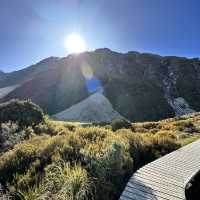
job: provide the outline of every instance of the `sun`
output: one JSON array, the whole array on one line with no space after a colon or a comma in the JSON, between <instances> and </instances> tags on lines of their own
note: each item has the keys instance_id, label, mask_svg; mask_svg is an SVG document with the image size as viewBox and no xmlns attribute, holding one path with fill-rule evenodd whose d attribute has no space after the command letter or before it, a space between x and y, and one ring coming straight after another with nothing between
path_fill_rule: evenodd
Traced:
<instances>
[{"instance_id":1,"label":"sun","mask_svg":"<svg viewBox=\"0 0 200 200\"><path fill-rule=\"evenodd\" d=\"M85 51L86 49L86 43L84 39L81 35L77 34L71 34L66 38L65 45L67 48L70 54L71 53L80 53Z\"/></svg>"}]
</instances>

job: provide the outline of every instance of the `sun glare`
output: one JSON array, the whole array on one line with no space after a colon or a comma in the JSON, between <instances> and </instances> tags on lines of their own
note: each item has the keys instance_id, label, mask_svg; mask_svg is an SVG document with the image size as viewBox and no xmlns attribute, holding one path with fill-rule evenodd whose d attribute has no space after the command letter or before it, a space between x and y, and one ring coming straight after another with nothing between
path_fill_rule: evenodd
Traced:
<instances>
[{"instance_id":1,"label":"sun glare","mask_svg":"<svg viewBox=\"0 0 200 200\"><path fill-rule=\"evenodd\" d=\"M70 54L71 53L80 53L86 50L86 44L84 39L78 34L72 34L68 36L66 40L65 44Z\"/></svg>"}]
</instances>

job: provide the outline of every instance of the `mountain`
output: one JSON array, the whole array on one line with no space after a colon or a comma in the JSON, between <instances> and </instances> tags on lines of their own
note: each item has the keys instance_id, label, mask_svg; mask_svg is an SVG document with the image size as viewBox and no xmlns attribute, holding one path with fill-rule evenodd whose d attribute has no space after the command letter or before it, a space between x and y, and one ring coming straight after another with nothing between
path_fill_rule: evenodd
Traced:
<instances>
[{"instance_id":1,"label":"mountain","mask_svg":"<svg viewBox=\"0 0 200 200\"><path fill-rule=\"evenodd\" d=\"M0 70L0 81L4 79L6 75L5 74L4 72Z\"/></svg>"},{"instance_id":2,"label":"mountain","mask_svg":"<svg viewBox=\"0 0 200 200\"><path fill-rule=\"evenodd\" d=\"M79 54L73 54L63 58L50 57L40 62L25 69L5 74L3 79L0 79L0 88L18 86L1 98L1 102L14 98L24 99L29 98L42 107L48 114L53 115L61 112L80 102L82 102L99 89L103 89L103 95L111 103L114 110L126 118L132 121L139 121L156 120L189 113L200 110L200 61L196 58L190 59L182 57L170 56L161 56L152 54L135 52L122 53L114 52L105 48L103 49L98 49L92 52L86 52Z\"/></svg>"},{"instance_id":3,"label":"mountain","mask_svg":"<svg viewBox=\"0 0 200 200\"><path fill-rule=\"evenodd\" d=\"M95 93L84 100L57 114L53 116L55 118L61 120L71 120L75 121L94 122L110 122L115 119L123 117L116 111L112 108L112 105L106 97L100 93Z\"/></svg>"},{"instance_id":4,"label":"mountain","mask_svg":"<svg viewBox=\"0 0 200 200\"><path fill-rule=\"evenodd\" d=\"M3 79L0 78L0 87L7 87L13 85L18 85L23 83L27 81L32 79L41 73L45 73L54 68L57 62L56 61L60 58L54 57L51 57L47 58L34 65L32 65L24 69L17 71L16 71L9 73L3 73L4 77ZM1 71L0 73L0 77L1 77Z\"/></svg>"},{"instance_id":5,"label":"mountain","mask_svg":"<svg viewBox=\"0 0 200 200\"><path fill-rule=\"evenodd\" d=\"M5 88L0 88L0 98L3 98L4 97L14 90L19 86L17 85L11 85L13 86L3 87Z\"/></svg>"}]
</instances>

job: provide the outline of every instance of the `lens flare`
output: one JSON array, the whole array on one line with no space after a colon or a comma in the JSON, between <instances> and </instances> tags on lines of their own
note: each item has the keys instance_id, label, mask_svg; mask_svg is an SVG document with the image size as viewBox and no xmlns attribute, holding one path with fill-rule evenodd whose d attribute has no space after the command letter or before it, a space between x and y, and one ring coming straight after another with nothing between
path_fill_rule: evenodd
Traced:
<instances>
[{"instance_id":1,"label":"lens flare","mask_svg":"<svg viewBox=\"0 0 200 200\"><path fill-rule=\"evenodd\" d=\"M81 65L81 71L85 79L85 85L88 91L89 92L91 93L99 91L102 87L101 81L94 75L92 67L88 63L84 61Z\"/></svg>"},{"instance_id":2,"label":"lens flare","mask_svg":"<svg viewBox=\"0 0 200 200\"><path fill-rule=\"evenodd\" d=\"M85 62L83 64L82 62L81 69L82 73L85 78L87 79L91 79L93 76L93 71L89 64Z\"/></svg>"},{"instance_id":3,"label":"lens flare","mask_svg":"<svg viewBox=\"0 0 200 200\"><path fill-rule=\"evenodd\" d=\"M94 76L90 79L86 79L86 84L85 82L87 90L91 93L99 91L101 89L102 89L101 81Z\"/></svg>"}]
</instances>

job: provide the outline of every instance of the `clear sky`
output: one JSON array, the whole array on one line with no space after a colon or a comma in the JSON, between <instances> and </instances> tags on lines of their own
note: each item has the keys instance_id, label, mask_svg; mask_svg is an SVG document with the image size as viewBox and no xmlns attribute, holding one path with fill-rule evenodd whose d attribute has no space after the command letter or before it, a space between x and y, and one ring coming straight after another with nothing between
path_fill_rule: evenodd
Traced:
<instances>
[{"instance_id":1,"label":"clear sky","mask_svg":"<svg viewBox=\"0 0 200 200\"><path fill-rule=\"evenodd\" d=\"M97 48L107 47L113 50L121 52L125 52L133 50L137 51L157 53L163 55L176 55L192 57L200 57L200 0L0 0L0 69L6 71L16 70L33 64L49 56L66 56L68 53L64 43L68 35L75 32L81 35L86 41L88 50L93 50Z\"/></svg>"}]
</instances>

